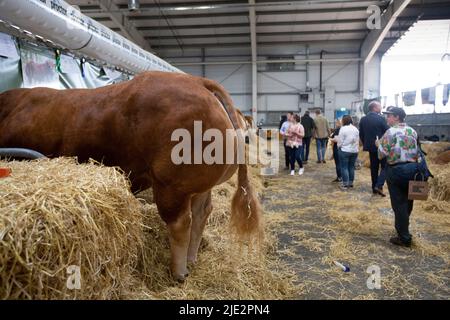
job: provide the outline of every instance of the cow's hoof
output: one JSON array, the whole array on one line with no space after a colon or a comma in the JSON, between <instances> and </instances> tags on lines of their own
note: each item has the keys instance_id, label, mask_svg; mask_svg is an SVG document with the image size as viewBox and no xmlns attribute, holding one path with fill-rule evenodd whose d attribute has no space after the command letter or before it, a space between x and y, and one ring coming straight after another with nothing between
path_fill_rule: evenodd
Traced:
<instances>
[{"instance_id":1,"label":"cow's hoof","mask_svg":"<svg viewBox=\"0 0 450 320\"><path fill-rule=\"evenodd\" d=\"M178 274L174 275L174 280L175 280L179 283L183 283L185 282L187 277L188 277L189 273L185 273L187 274Z\"/></svg>"}]
</instances>

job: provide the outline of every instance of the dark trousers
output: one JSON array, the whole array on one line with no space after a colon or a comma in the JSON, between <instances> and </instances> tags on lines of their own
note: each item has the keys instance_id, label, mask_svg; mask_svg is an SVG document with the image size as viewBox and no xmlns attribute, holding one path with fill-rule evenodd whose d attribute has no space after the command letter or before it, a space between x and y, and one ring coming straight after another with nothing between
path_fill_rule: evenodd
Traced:
<instances>
[{"instance_id":1,"label":"dark trousers","mask_svg":"<svg viewBox=\"0 0 450 320\"><path fill-rule=\"evenodd\" d=\"M371 179L372 181L372 189L382 189L385 183L386 177L386 159L379 160L377 152L369 152L370 160Z\"/></svg>"},{"instance_id":2,"label":"dark trousers","mask_svg":"<svg viewBox=\"0 0 450 320\"><path fill-rule=\"evenodd\" d=\"M338 179L340 179L342 178L341 169L341 164L339 156L339 149L338 149L336 144L334 144L333 149L333 156L335 164L336 170L336 174Z\"/></svg>"},{"instance_id":3,"label":"dark trousers","mask_svg":"<svg viewBox=\"0 0 450 320\"><path fill-rule=\"evenodd\" d=\"M355 166L356 160L358 156L358 153L353 153L345 152L341 150L339 150L339 160L341 164L341 166L342 182L344 186L349 186L353 185L354 180L355 176Z\"/></svg>"},{"instance_id":4,"label":"dark trousers","mask_svg":"<svg viewBox=\"0 0 450 320\"><path fill-rule=\"evenodd\" d=\"M394 166L388 166L386 170L387 182L390 195L391 203L392 208L395 214L395 228L401 240L406 243L410 243L412 238L411 234L409 232L409 220L413 207L413 201L408 199L408 191L409 181L414 179L415 174L418 172L418 167L417 163L409 163L405 164L401 164Z\"/></svg>"},{"instance_id":5,"label":"dark trousers","mask_svg":"<svg viewBox=\"0 0 450 320\"><path fill-rule=\"evenodd\" d=\"M296 148L288 147L289 149L290 168L291 170L295 170L295 162L297 161L298 164L300 168L303 168L303 164L302 162L301 155L303 151L303 146L300 146Z\"/></svg>"},{"instance_id":6,"label":"dark trousers","mask_svg":"<svg viewBox=\"0 0 450 320\"><path fill-rule=\"evenodd\" d=\"M289 148L286 144L286 140L284 138L283 143L283 144L285 152L285 167L288 168L290 163L289 156Z\"/></svg>"},{"instance_id":7,"label":"dark trousers","mask_svg":"<svg viewBox=\"0 0 450 320\"><path fill-rule=\"evenodd\" d=\"M307 162L309 158L309 154L311 141L311 137L303 137L302 142L303 140L303 145L302 160Z\"/></svg>"}]
</instances>

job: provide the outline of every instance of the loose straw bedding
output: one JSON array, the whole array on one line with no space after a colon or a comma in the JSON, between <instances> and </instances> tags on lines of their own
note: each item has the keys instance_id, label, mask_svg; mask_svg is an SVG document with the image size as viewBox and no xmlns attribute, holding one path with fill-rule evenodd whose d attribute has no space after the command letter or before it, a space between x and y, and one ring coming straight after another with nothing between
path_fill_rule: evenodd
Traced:
<instances>
[{"instance_id":1,"label":"loose straw bedding","mask_svg":"<svg viewBox=\"0 0 450 320\"><path fill-rule=\"evenodd\" d=\"M190 275L184 285L174 282L169 273L170 254L166 227L159 216L150 191L144 192L136 197L129 192L129 182L119 169L107 167L94 162L79 164L72 158L56 158L58 159L16 162L0 162L0 166L13 169L10 177L0 179L0 299L280 299L292 297L294 292L293 280L295 276L275 257L276 239L268 232L260 249L237 244L228 228L231 199L235 191L236 176L229 181L213 189L213 211L205 230L197 264L189 267ZM79 268L81 277L79 290L70 286L74 268ZM250 177L255 188L261 196L262 183L259 178Z\"/></svg>"}]
</instances>

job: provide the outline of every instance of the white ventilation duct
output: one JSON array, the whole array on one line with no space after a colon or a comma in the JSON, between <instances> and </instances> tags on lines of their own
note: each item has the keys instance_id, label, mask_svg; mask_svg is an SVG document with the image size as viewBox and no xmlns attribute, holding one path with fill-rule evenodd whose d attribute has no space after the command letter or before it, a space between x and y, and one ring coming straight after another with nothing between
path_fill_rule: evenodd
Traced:
<instances>
[{"instance_id":1,"label":"white ventilation duct","mask_svg":"<svg viewBox=\"0 0 450 320\"><path fill-rule=\"evenodd\" d=\"M150 70L155 70L171 72L182 72L165 61L142 49L132 42L92 19L84 15L76 8L61 0L0 0L0 19L10 24L40 36L72 51L78 52L88 57L103 61L111 65L125 69L133 73L137 73Z\"/></svg>"}]
</instances>

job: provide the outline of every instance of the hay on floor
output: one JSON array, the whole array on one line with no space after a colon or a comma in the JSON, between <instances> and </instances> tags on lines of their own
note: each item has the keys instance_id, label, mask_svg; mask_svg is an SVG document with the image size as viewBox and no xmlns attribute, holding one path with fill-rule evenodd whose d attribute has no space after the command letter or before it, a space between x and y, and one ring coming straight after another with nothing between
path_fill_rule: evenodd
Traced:
<instances>
[{"instance_id":1,"label":"hay on floor","mask_svg":"<svg viewBox=\"0 0 450 320\"><path fill-rule=\"evenodd\" d=\"M313 162L306 168L304 176L292 178L285 174L269 180L266 198L271 229L279 235L280 242L278 253L299 275L299 299L389 299L438 298L448 299L445 285L449 275L450 247L448 243L448 232L450 228L450 211L442 210L449 205L448 201L436 199L445 199L445 182L450 181L443 166L436 168L430 160L432 173L437 177L436 181L430 180L432 191L429 201L416 201L412 217L410 230L414 237L412 248L401 248L389 244L389 238L395 235L394 216L389 197L383 198L371 194L371 184L370 171L364 168L357 172L354 190L341 192L336 184L330 183L335 174L333 164L317 165ZM369 290L366 286L367 268L374 264L381 268L381 290ZM346 274L334 264L335 260L349 266L351 270ZM368 160L368 152L361 152L362 156L366 155Z\"/></svg>"},{"instance_id":2,"label":"hay on floor","mask_svg":"<svg viewBox=\"0 0 450 320\"><path fill-rule=\"evenodd\" d=\"M237 244L229 227L230 205L232 197L236 189L236 176L213 189L212 199L213 209L205 229L199 252L198 261L195 266L189 266L190 274L186 282L182 284L175 283L168 273L167 266L170 260L167 231L157 212L156 204L145 203L146 216L145 229L146 248L140 271L143 275L143 281L147 294L158 299L284 299L293 297L296 292L293 282L295 278L294 272L290 271L276 256L276 239L270 232L270 224L266 224L266 235L260 248L244 246ZM252 185L260 196L263 189L262 182L256 175L260 169L252 168L249 172ZM146 198L151 198L148 190L145 194Z\"/></svg>"},{"instance_id":3,"label":"hay on floor","mask_svg":"<svg viewBox=\"0 0 450 320\"><path fill-rule=\"evenodd\" d=\"M183 285L173 281L169 272L170 253L166 226L162 221L152 200L152 192L148 190L137 198L130 193L127 179L120 171L94 163L77 164L74 159L59 159L25 162L0 162L0 167L12 167L12 176L0 180L0 298L5 299L280 299L292 297L296 289L293 284L295 276L275 257L276 238L268 232L260 249L236 244L229 227L231 199L236 189L236 175L229 181L213 189L213 211L207 224L196 265L189 266L191 274ZM81 289L73 290L67 288L68 277L67 268L73 265L81 268ZM250 168L251 181L257 193L261 196L262 182L254 173L259 173L259 168Z\"/></svg>"},{"instance_id":4,"label":"hay on floor","mask_svg":"<svg viewBox=\"0 0 450 320\"><path fill-rule=\"evenodd\" d=\"M430 189L430 194L428 200L419 202L420 208L422 209L418 218L422 220L428 226L428 231L432 232L436 232L447 235L450 228L450 165L442 166L431 164L430 169L435 177L429 179Z\"/></svg>"},{"instance_id":5,"label":"hay on floor","mask_svg":"<svg viewBox=\"0 0 450 320\"><path fill-rule=\"evenodd\" d=\"M432 166L431 169L434 175L434 178L430 179L431 191L431 196L433 200L444 201L450 202L450 165L445 166Z\"/></svg>"}]
</instances>

